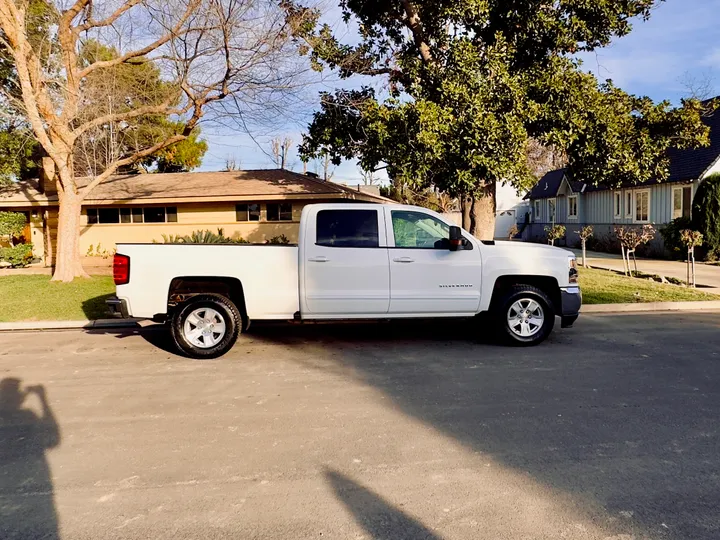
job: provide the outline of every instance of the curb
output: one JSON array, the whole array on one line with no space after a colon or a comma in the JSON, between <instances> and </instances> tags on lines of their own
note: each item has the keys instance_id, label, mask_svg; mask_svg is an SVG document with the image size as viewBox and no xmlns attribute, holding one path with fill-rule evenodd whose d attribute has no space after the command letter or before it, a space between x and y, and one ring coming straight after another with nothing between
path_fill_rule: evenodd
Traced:
<instances>
[{"instance_id":1,"label":"curb","mask_svg":"<svg viewBox=\"0 0 720 540\"><path fill-rule=\"evenodd\" d=\"M0 323L0 332L7 331L14 331L53 330L82 329L125 328L138 328L141 326L137 323L142 319L100 319L92 321L88 320L74 321L38 321L20 322Z\"/></svg>"},{"instance_id":2,"label":"curb","mask_svg":"<svg viewBox=\"0 0 720 540\"><path fill-rule=\"evenodd\" d=\"M639 303L609 304L595 304L583 305L581 309L581 314L596 313L624 313L641 312L664 311L692 311L715 310L720 310L720 300L716 301L712 300L710 301L659 302Z\"/></svg>"}]
</instances>

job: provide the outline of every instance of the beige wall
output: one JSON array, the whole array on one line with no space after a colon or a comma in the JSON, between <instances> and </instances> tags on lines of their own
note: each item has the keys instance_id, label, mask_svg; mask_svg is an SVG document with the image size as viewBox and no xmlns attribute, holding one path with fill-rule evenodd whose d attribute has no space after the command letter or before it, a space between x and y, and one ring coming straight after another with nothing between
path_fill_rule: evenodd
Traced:
<instances>
[{"instance_id":1,"label":"beige wall","mask_svg":"<svg viewBox=\"0 0 720 540\"><path fill-rule=\"evenodd\" d=\"M177 204L178 216L178 223L96 224L88 225L85 209L81 221L81 254L86 254L91 244L96 250L99 243L102 250L112 251L117 243L147 243L154 241L162 242L162 235L185 235L197 230L207 229L217 233L217 228L222 228L225 235L234 238L239 236L250 242L261 243L275 236L283 234L293 243L297 242L300 215L303 207L312 201L293 201L293 222L266 222L266 205L261 202L261 222L236 222L235 203Z\"/></svg>"}]
</instances>

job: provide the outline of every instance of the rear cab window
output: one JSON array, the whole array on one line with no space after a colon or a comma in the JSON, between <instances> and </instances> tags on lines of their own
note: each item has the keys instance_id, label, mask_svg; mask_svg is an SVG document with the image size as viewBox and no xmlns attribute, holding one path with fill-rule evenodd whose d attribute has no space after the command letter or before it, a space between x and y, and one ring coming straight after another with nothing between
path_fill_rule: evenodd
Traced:
<instances>
[{"instance_id":1,"label":"rear cab window","mask_svg":"<svg viewBox=\"0 0 720 540\"><path fill-rule=\"evenodd\" d=\"M316 245L328 247L336 247L375 248L379 247L378 211L366 209L334 209L332 210L321 210L317 213L316 222Z\"/></svg>"}]
</instances>

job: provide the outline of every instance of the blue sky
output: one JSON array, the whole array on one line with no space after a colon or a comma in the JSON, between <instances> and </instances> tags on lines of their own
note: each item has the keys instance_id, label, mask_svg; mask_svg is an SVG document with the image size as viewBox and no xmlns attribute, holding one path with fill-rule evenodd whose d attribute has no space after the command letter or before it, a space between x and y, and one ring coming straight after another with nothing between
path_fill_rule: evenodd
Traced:
<instances>
[{"instance_id":1,"label":"blue sky","mask_svg":"<svg viewBox=\"0 0 720 540\"><path fill-rule=\"evenodd\" d=\"M720 94L720 6L720 0L669 0L657 6L648 22L637 21L631 34L614 42L611 46L583 56L584 68L592 72L601 80L612 79L616 85L633 94L646 95L656 100L668 99L676 104L687 92L682 80L688 77L698 79L710 79L715 96ZM305 125L317 103L317 92L322 89L331 90L342 83L335 78L327 75L309 87L305 102L289 113L287 121L281 121L271 128L256 131L253 137L243 134L221 134L204 131L210 146L200 170L218 170L224 168L226 158L235 157L243 169L274 167L269 151L269 140L274 136L289 136L298 144ZM334 170L333 181L359 183L360 175L354 163L345 163ZM303 166L294 154L289 161L294 170L301 171Z\"/></svg>"}]
</instances>

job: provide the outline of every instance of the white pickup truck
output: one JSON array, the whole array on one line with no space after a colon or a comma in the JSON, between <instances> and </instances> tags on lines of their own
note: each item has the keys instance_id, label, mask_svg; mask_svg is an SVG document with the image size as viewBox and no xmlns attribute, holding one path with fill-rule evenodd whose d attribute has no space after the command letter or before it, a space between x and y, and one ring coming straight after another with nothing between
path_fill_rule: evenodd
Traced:
<instances>
[{"instance_id":1,"label":"white pickup truck","mask_svg":"<svg viewBox=\"0 0 720 540\"><path fill-rule=\"evenodd\" d=\"M581 304L575 256L561 248L518 242L480 241L451 223L442 215L416 206L349 203L308 205L302 210L298 245L119 244L114 260L114 276L118 296L108 301L112 310L124 317L147 318L167 323L179 351L196 358L215 358L228 351L253 320L286 320L290 321L454 317L474 317L483 313L509 343L529 346L542 342L551 332L558 315L564 328L572 325L577 318Z\"/></svg>"}]
</instances>

